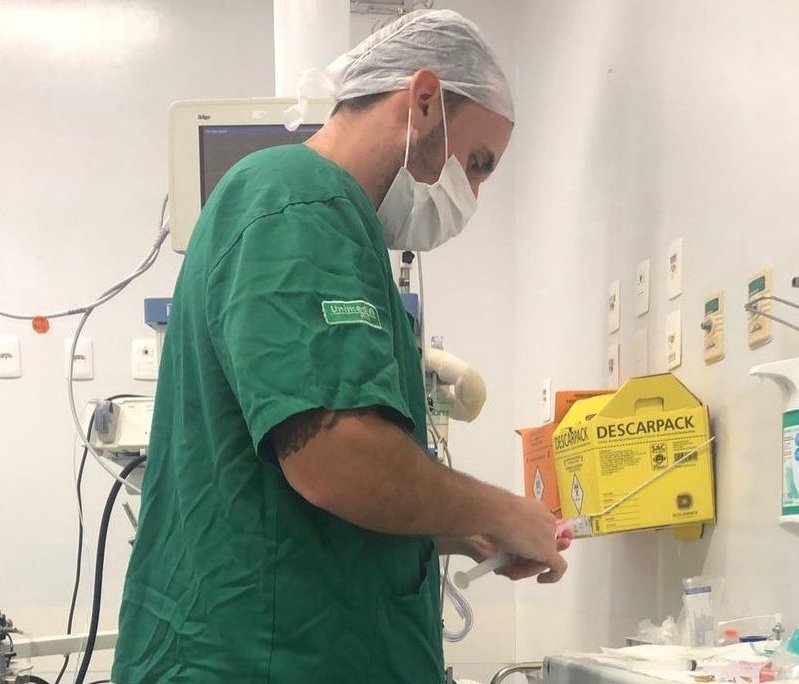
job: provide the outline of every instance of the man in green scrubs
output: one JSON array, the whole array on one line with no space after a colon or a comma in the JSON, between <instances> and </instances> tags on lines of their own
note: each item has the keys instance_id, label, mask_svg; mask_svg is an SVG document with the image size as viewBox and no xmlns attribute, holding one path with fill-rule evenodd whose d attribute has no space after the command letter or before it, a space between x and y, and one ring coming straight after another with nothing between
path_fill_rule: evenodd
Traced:
<instances>
[{"instance_id":1,"label":"man in green scrubs","mask_svg":"<svg viewBox=\"0 0 799 684\"><path fill-rule=\"evenodd\" d=\"M209 683L440 683L443 675L438 553L465 553L478 560L504 550L521 558L501 572L514 580L537 575L540 582L556 582L567 568L560 554L569 540L555 541L555 518L541 505L443 467L426 455L424 382L416 343L391 273L387 248L430 248L457 234L470 215L478 190L504 152L512 131L512 105L504 77L474 26L455 13L445 11L406 15L342 58L335 70L337 108L326 125L305 144L255 152L232 168L215 189L198 221L177 283L160 371L139 526L125 585L113 677L117 684L164 682Z\"/></svg>"}]
</instances>

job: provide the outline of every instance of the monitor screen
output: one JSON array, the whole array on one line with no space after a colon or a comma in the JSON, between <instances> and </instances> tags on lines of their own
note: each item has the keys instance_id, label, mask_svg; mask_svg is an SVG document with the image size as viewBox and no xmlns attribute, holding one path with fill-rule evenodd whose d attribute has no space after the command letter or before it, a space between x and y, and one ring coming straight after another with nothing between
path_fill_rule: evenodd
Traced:
<instances>
[{"instance_id":1,"label":"monitor screen","mask_svg":"<svg viewBox=\"0 0 799 684\"><path fill-rule=\"evenodd\" d=\"M201 206L204 206L214 188L225 172L246 155L261 149L287 144L300 143L307 139L321 127L317 124L301 125L296 131L289 131L281 124L262 124L246 125L217 125L199 126L200 181L201 195Z\"/></svg>"}]
</instances>

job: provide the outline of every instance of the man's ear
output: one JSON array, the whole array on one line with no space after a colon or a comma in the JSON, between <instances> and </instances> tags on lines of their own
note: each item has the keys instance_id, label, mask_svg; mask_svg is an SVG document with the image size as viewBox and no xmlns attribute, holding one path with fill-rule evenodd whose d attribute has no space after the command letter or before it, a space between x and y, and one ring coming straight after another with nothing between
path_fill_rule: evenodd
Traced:
<instances>
[{"instance_id":1,"label":"man's ear","mask_svg":"<svg viewBox=\"0 0 799 684\"><path fill-rule=\"evenodd\" d=\"M409 104L411 111L411 140L414 144L419 138L423 137L437 126L442 119L440 100L440 80L434 72L428 69L421 69L412 76L409 86Z\"/></svg>"}]
</instances>

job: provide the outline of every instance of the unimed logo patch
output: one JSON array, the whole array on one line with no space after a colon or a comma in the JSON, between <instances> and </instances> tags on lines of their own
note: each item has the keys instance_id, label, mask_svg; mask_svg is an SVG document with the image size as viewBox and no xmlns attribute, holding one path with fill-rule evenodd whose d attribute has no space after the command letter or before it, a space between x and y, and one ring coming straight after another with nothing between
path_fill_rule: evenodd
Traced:
<instances>
[{"instance_id":1,"label":"unimed logo patch","mask_svg":"<svg viewBox=\"0 0 799 684\"><path fill-rule=\"evenodd\" d=\"M382 329L378 311L375 306L363 300L354 300L350 301L322 301L322 309L324 318L328 325L338 325L361 324L377 329Z\"/></svg>"}]
</instances>

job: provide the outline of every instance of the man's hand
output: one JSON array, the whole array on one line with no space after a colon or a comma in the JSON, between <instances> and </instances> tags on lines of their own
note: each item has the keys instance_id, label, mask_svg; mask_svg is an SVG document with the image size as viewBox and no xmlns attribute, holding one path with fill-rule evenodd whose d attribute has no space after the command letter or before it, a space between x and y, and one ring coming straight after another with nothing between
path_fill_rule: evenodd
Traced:
<instances>
[{"instance_id":1,"label":"man's hand","mask_svg":"<svg viewBox=\"0 0 799 684\"><path fill-rule=\"evenodd\" d=\"M553 583L559 581L567 569L567 563L561 555L562 549L556 539L556 518L545 505L538 501L522 497L514 497L510 508L500 520L496 529L487 535L487 540L500 550L526 560L527 565L513 564L513 575L526 569L533 571L536 567L530 564L534 562L545 569L537 575L539 583Z\"/></svg>"},{"instance_id":2,"label":"man's hand","mask_svg":"<svg viewBox=\"0 0 799 684\"><path fill-rule=\"evenodd\" d=\"M438 537L436 540L440 555L459 555L468 556L477 563L484 561L501 552L499 547L484 535L474 535L467 537ZM495 571L496 574L504 576L514 581L539 576L539 582L546 583L557 581L546 573L550 568L546 565L538 561L519 558L516 561ZM556 541L557 552L561 553L570 547L572 536L568 531Z\"/></svg>"}]
</instances>

